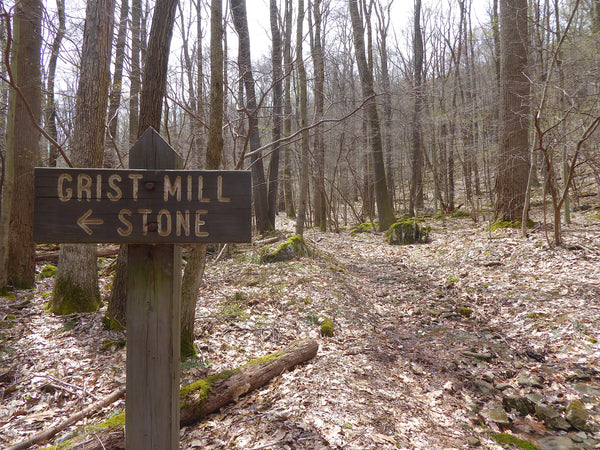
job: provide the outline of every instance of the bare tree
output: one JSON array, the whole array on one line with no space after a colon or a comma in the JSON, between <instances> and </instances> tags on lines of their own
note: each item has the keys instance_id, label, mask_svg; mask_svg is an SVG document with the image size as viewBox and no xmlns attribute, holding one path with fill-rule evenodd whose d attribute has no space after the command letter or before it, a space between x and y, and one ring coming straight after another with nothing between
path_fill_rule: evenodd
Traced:
<instances>
[{"instance_id":1,"label":"bare tree","mask_svg":"<svg viewBox=\"0 0 600 450\"><path fill-rule=\"evenodd\" d=\"M6 141L6 158L3 165L3 180L0 219L0 288L9 284L21 288L33 286L35 279L35 275L33 231L32 227L34 194L33 169L39 160L39 133L31 119L39 121L41 114L41 82L40 63L42 2L38 0L24 0L16 3L13 20L14 34L10 31L7 11L2 11L6 27L6 44L5 55L11 55L10 63L6 61L6 69L10 71L13 85L10 91L8 111Z\"/></svg>"},{"instance_id":2,"label":"bare tree","mask_svg":"<svg viewBox=\"0 0 600 450\"><path fill-rule=\"evenodd\" d=\"M110 60L113 31L114 0L89 0L86 9L86 23L82 50L81 67L77 92L74 127L71 142L71 152L73 163L78 167L101 167L103 159L105 125L110 77ZM48 309L57 314L70 314L74 312L92 311L97 309L101 301L98 286L96 244L62 244L60 250L59 261L53 293Z\"/></svg>"},{"instance_id":3,"label":"bare tree","mask_svg":"<svg viewBox=\"0 0 600 450\"><path fill-rule=\"evenodd\" d=\"M387 230L394 222L394 214L387 187L383 154L383 147L380 129L380 125L375 98L375 92L373 88L373 77L368 65L365 51L364 36L364 28L358 10L357 0L348 0L350 14L352 25L356 58L360 77L363 96L366 102L365 108L369 123L369 133L376 199L380 230Z\"/></svg>"},{"instance_id":4,"label":"bare tree","mask_svg":"<svg viewBox=\"0 0 600 450\"><path fill-rule=\"evenodd\" d=\"M529 167L529 154L528 143L530 100L530 83L527 75L528 57L527 0L501 0L500 4L501 84L499 148L495 188L496 192L495 220L514 222L521 219L525 198Z\"/></svg>"}]
</instances>

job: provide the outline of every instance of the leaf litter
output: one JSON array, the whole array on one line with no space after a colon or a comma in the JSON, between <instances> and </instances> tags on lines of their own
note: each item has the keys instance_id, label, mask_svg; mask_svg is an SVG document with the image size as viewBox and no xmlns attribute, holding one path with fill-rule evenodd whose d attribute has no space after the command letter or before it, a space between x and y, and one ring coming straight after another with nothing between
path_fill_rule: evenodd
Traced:
<instances>
[{"instance_id":1,"label":"leaf litter","mask_svg":"<svg viewBox=\"0 0 600 450\"><path fill-rule=\"evenodd\" d=\"M181 429L181 448L371 449L502 448L493 434L509 433L543 448L566 436L581 448L596 448L600 440L600 335L600 221L576 214L572 225L564 228L565 246L550 247L542 229L535 230L524 241L517 230L505 229L492 232L466 219L433 220L429 243L409 246L388 246L379 233L367 232L351 237L348 231L322 233L308 228L304 237L315 255L279 263L259 264L259 245L238 246L229 256L214 264L210 256L196 310L196 343L198 357L182 365L182 384L222 370L230 369L305 337L320 340L317 358L278 377L197 424ZM32 291L17 291L0 302L0 447L12 444L59 423L125 383L125 349L115 346L102 351L103 343L125 339L125 334L104 330L101 321L104 311L57 318L43 309L54 280L44 278ZM507 398L528 396L563 413L570 400L582 400L589 415L589 430L555 430L530 411L523 415L506 406ZM76 425L96 423L125 408L122 399ZM334 337L320 336L319 325L326 317L334 322ZM293 223L282 218L279 228L282 236L292 235ZM102 278L103 296L108 299L110 278ZM63 439L75 430L75 425L57 437ZM492 415L504 411L506 419Z\"/></svg>"}]
</instances>

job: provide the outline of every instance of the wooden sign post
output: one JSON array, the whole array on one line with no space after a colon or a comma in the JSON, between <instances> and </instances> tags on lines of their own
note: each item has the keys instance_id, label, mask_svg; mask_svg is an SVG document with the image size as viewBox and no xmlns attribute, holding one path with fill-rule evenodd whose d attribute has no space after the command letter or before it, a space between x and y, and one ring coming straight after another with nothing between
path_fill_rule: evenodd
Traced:
<instances>
[{"instance_id":1,"label":"wooden sign post","mask_svg":"<svg viewBox=\"0 0 600 450\"><path fill-rule=\"evenodd\" d=\"M144 449L179 449L179 388L181 273L182 268L181 249L174 243L247 242L251 241L251 179L248 171L181 171L181 157L150 127L130 149L129 170L35 168L34 240L39 243L128 243L127 353L126 402L126 448L131 450Z\"/></svg>"}]
</instances>

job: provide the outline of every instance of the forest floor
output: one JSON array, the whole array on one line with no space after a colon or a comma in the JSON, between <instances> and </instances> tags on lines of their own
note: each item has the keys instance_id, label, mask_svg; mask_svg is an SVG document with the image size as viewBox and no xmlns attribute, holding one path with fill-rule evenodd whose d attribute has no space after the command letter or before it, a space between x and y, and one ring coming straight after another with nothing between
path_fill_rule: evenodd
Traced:
<instances>
[{"instance_id":1,"label":"forest floor","mask_svg":"<svg viewBox=\"0 0 600 450\"><path fill-rule=\"evenodd\" d=\"M426 221L432 227L429 243L409 246L388 246L381 234L368 232L352 236L349 231L322 233L309 228L304 236L314 255L279 263L259 264L259 246L238 246L232 255L216 263L209 259L196 313L196 343L200 357L183 365L182 384L225 369L230 369L305 337L318 339L320 347L316 358L277 377L200 422L181 430L181 448L234 449L393 449L502 448L498 440L527 449L527 441L540 449L600 448L600 223L597 211L576 212L573 223L564 229L564 246L549 246L543 226L534 227L528 240L522 239L518 230L502 229L490 233L488 224L460 217ZM102 344L123 339L125 334L106 331L101 322L104 311L63 317L52 316L43 310L54 280L40 280L35 290L17 292L0 302L0 448L57 424L125 383L125 348ZM122 399L85 421L92 424L125 407ZM334 321L334 337L319 336L319 324L326 317ZM108 260L101 263L103 296L109 296ZM568 403L579 399L585 409L579 423ZM292 235L293 222L281 221L281 236ZM574 429L565 416L584 430Z\"/></svg>"}]
</instances>

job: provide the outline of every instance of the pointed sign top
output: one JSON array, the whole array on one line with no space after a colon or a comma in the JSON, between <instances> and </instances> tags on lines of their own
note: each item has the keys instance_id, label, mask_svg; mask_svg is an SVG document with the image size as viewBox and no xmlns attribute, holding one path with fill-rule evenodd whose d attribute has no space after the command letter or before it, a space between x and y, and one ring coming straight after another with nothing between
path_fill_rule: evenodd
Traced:
<instances>
[{"instance_id":1,"label":"pointed sign top","mask_svg":"<svg viewBox=\"0 0 600 450\"><path fill-rule=\"evenodd\" d=\"M129 169L178 169L182 168L182 159L153 127L148 127L145 131L132 146L129 153Z\"/></svg>"}]
</instances>

